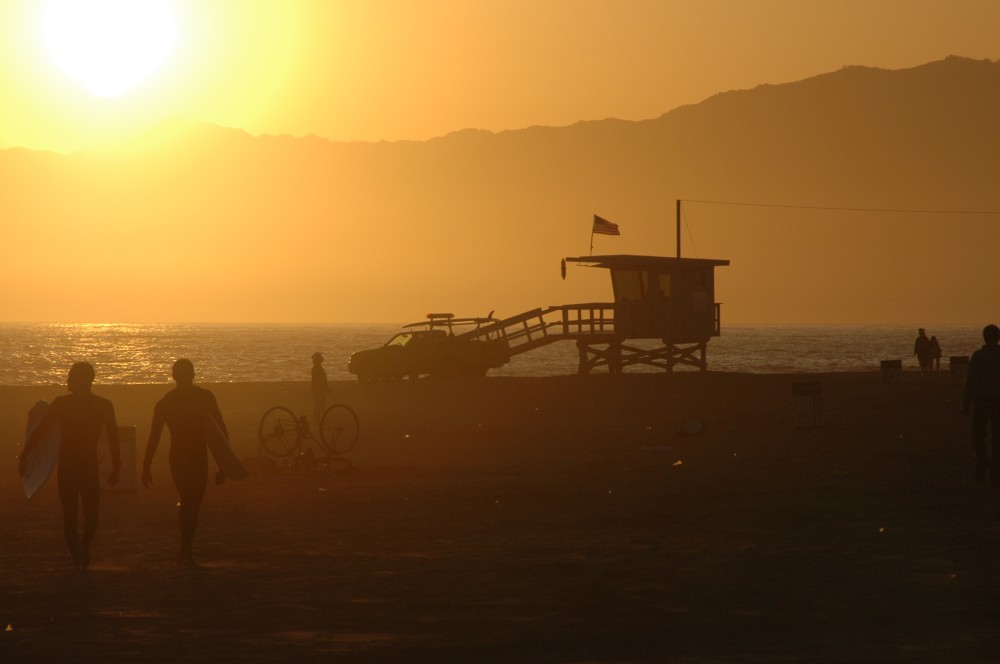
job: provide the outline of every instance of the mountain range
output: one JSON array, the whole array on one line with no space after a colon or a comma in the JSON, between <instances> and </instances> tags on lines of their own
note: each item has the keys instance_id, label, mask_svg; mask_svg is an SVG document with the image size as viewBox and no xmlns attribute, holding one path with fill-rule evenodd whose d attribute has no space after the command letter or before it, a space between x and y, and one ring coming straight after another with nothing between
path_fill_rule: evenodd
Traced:
<instances>
[{"instance_id":1,"label":"mountain range","mask_svg":"<svg viewBox=\"0 0 1000 664\"><path fill-rule=\"evenodd\" d=\"M0 150L0 318L8 320L94 320L360 322L417 320L427 311L507 315L550 304L610 300L610 284L606 272L572 266L565 282L558 276L561 257L617 253L675 255L675 200L682 198L682 256L732 260L717 272L717 299L723 302L723 323L977 323L996 315L1000 299L993 284L993 249L1000 232L1000 63L951 57L911 69L889 70L853 66L792 83L725 92L645 121L602 120L498 132L464 130L424 142L342 143L316 137L260 136L212 125L171 120L119 149L65 155L21 149ZM594 213L620 224L621 237L590 236Z\"/></svg>"}]
</instances>

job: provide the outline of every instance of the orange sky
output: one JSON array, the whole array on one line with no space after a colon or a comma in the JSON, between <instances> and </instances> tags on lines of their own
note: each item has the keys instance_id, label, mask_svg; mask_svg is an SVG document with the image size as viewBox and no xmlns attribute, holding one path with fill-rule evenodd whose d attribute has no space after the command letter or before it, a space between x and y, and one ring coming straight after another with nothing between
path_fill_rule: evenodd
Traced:
<instances>
[{"instance_id":1,"label":"orange sky","mask_svg":"<svg viewBox=\"0 0 1000 664\"><path fill-rule=\"evenodd\" d=\"M1000 58L998 0L138 0L0 0L0 147L68 152L121 145L164 121L180 118L263 134L316 135L337 141L424 140L466 128L499 131L614 117L630 120L652 118L727 90L800 80L855 64L900 70L957 55L981 60ZM616 243L598 242L597 251L672 252L673 199L696 195L677 182L651 181L649 164L619 163L616 181L579 158L580 171L550 170L548 180L494 151L468 162L429 143L421 162L406 161L410 145L392 146L393 162L382 161L386 146L364 146L365 158L352 159L359 146L331 146L323 159L310 141L256 141L253 156L178 136L173 145L120 156L109 150L70 157L9 152L0 177L0 320L107 321L410 321L428 310L451 310L467 315L499 308L506 316L534 306L610 297L582 273L563 283L552 269L559 256L583 254L591 215L600 212L630 229ZM924 291L911 288L904 294L843 293L842 283L816 281L836 270L813 270L807 248L827 246L799 238L778 243L788 262L765 265L752 241L731 247L704 234L704 257L733 258L732 276L719 279L719 298L734 296L728 322L883 322L923 316ZM877 200L859 201L818 178L796 193L802 203L917 208L912 187L893 195L880 176ZM154 42L167 54L128 90L94 78L102 56L110 69L142 64ZM162 7L151 35L113 24L142 1ZM960 270L952 270L933 310L944 320L980 315L950 295ZM807 310L800 292L768 304L769 278L827 294ZM93 12L73 16L68 8L122 3L112 19L84 29ZM520 264L482 280L453 279L484 264L506 266L515 251ZM955 187L926 205L955 208L972 205ZM516 247L498 237L507 218L531 241ZM526 131L540 156L557 153L537 135ZM704 210L691 209L699 234L711 224ZM903 271L871 263L897 281ZM215 131L211 140L228 141L235 132ZM613 160L628 152L623 148L601 156ZM977 272L962 283L984 282Z\"/></svg>"},{"instance_id":2,"label":"orange sky","mask_svg":"<svg viewBox=\"0 0 1000 664\"><path fill-rule=\"evenodd\" d=\"M18 146L67 152L136 133L168 117L180 117L242 128L254 134L318 135L335 140L421 140L469 127L498 131L536 125L566 125L583 119L655 117L681 104L695 103L719 91L796 80L851 64L903 69L953 54L976 58L1000 58L1000 3L993 0L725 0L505 0L501 1L435 0L165 0L177 17L175 48L162 67L128 94L112 100L95 97L57 68L40 35L46 1L5 0L0 5L0 77L0 148Z\"/></svg>"}]
</instances>

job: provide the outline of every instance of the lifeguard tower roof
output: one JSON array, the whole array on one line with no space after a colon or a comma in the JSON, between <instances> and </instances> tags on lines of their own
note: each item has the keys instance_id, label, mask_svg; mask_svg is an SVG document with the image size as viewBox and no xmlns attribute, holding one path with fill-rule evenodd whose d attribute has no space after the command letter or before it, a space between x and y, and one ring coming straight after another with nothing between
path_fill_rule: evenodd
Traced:
<instances>
[{"instance_id":1,"label":"lifeguard tower roof","mask_svg":"<svg viewBox=\"0 0 1000 664\"><path fill-rule=\"evenodd\" d=\"M627 255L603 255L593 256L567 257L565 260L593 267L609 268L620 268L649 269L654 268L669 269L678 265L711 267L731 265L729 260L717 259L684 258L657 256Z\"/></svg>"}]
</instances>

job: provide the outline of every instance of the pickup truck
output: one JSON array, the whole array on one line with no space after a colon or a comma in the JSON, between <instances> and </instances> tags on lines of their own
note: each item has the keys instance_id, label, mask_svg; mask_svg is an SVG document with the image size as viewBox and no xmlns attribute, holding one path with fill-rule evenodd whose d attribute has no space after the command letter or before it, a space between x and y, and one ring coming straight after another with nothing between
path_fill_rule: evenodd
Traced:
<instances>
[{"instance_id":1,"label":"pickup truck","mask_svg":"<svg viewBox=\"0 0 1000 664\"><path fill-rule=\"evenodd\" d=\"M452 314L428 314L428 321L406 325L403 331L395 335L381 347L358 351L350 355L347 370L362 382L381 380L397 380L404 377L417 378L421 376L462 377L485 376L489 369L501 367L509 361L509 350L505 340L467 333L455 336L453 327L463 325L476 325L476 329L485 322L493 322L492 318L455 319Z\"/></svg>"}]
</instances>

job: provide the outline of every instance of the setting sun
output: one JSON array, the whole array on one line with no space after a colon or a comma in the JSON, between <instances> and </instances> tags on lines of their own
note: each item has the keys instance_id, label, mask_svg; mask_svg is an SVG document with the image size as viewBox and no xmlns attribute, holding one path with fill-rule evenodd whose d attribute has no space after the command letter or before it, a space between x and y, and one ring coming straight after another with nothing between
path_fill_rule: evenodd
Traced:
<instances>
[{"instance_id":1,"label":"setting sun","mask_svg":"<svg viewBox=\"0 0 1000 664\"><path fill-rule=\"evenodd\" d=\"M60 68L95 95L107 98L121 97L157 71L170 55L176 39L176 22L171 6L163 0L54 0L47 6L43 22L43 37L48 50Z\"/></svg>"}]
</instances>

